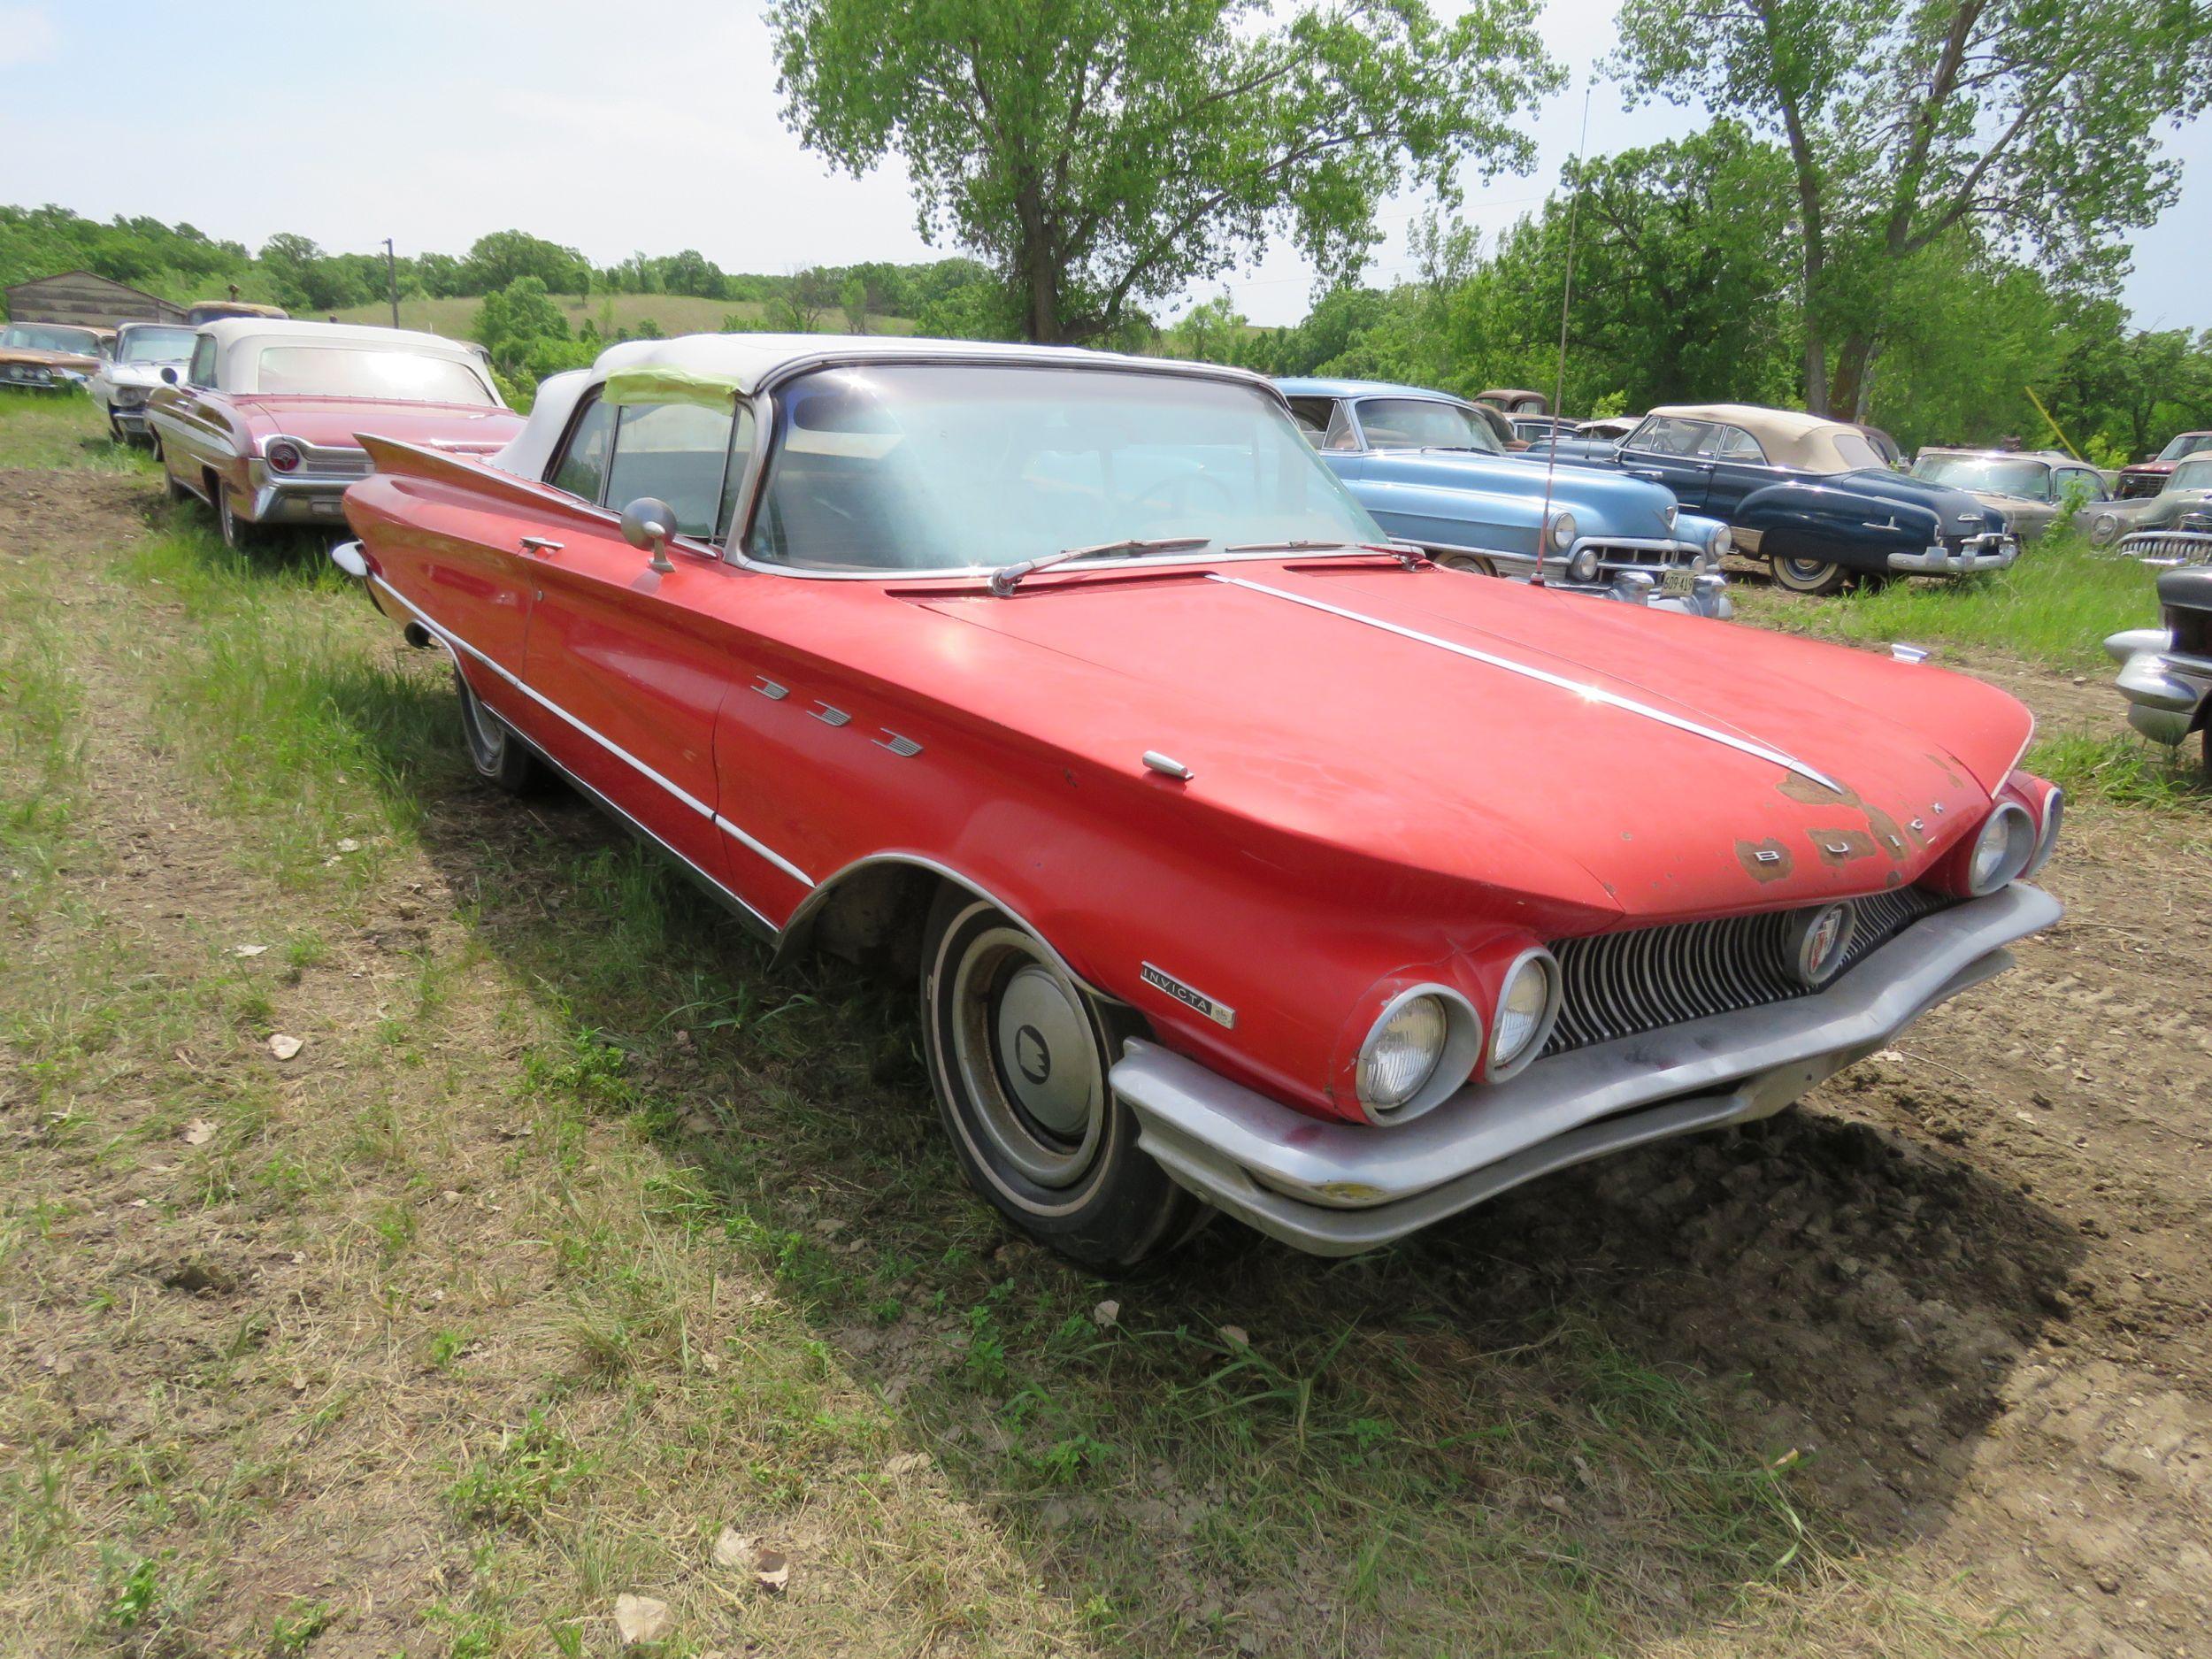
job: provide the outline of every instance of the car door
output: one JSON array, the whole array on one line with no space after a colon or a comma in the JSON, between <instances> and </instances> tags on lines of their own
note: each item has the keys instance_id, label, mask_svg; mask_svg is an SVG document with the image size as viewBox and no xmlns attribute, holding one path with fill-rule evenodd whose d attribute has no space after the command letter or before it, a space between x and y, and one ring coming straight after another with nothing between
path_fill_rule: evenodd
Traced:
<instances>
[{"instance_id":1,"label":"car door","mask_svg":"<svg viewBox=\"0 0 2212 1659\"><path fill-rule=\"evenodd\" d=\"M165 451L165 465L171 473L197 490L204 489L204 475L209 470L224 472L234 457L228 422L221 417L216 396L218 390L218 354L215 339L204 334L196 337L191 358L178 382L165 388L154 411Z\"/></svg>"},{"instance_id":2,"label":"car door","mask_svg":"<svg viewBox=\"0 0 2212 1659\"><path fill-rule=\"evenodd\" d=\"M1663 484L1673 492L1681 508L1703 511L1714 465L1705 453L1714 440L1711 424L1679 417L1655 415L1647 419L1621 447L1617 462L1627 473Z\"/></svg>"},{"instance_id":3,"label":"car door","mask_svg":"<svg viewBox=\"0 0 2212 1659\"><path fill-rule=\"evenodd\" d=\"M2062 500L2070 491L2078 493L2085 503L2101 503L2112 498L2101 475L2093 469L2085 467L2060 468L2056 473L2055 498Z\"/></svg>"},{"instance_id":4,"label":"car door","mask_svg":"<svg viewBox=\"0 0 2212 1659\"><path fill-rule=\"evenodd\" d=\"M1760 442L1751 433L1735 426L1715 424L1703 457L1709 464L1705 495L1697 510L1711 517L1727 519L1747 495L1778 478L1778 470L1770 464Z\"/></svg>"},{"instance_id":5,"label":"car door","mask_svg":"<svg viewBox=\"0 0 2212 1659\"><path fill-rule=\"evenodd\" d=\"M727 886L730 880L729 837L719 826L714 746L716 718L734 675L728 628L716 616L723 586L744 577L722 562L714 544L752 446L753 415L682 403L609 404L594 396L580 407L547 479L591 508L563 526L558 543L536 549L524 678L533 697L559 722L557 757L572 772L692 864ZM674 509L679 533L664 545L671 570L660 571L620 533L619 511L641 497L657 498Z\"/></svg>"}]
</instances>

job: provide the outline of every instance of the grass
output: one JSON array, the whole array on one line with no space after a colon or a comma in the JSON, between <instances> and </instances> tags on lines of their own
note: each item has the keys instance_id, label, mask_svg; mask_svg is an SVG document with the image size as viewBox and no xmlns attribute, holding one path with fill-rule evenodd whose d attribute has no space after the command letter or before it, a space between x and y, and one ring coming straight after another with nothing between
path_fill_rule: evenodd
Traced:
<instances>
[{"instance_id":1,"label":"grass","mask_svg":"<svg viewBox=\"0 0 2212 1659\"><path fill-rule=\"evenodd\" d=\"M42 1654L347 1651L613 1655L613 1598L647 1594L675 1611L666 1659L706 1652L1604 1655L2001 1650L2005 1632L1955 1588L1910 1594L1864 1556L1735 1384L1679 1364L1628 1295L1516 1252L1513 1220L1349 1263L1311 1263L1217 1229L1157 1279L1109 1287L1014 1240L962 1187L930 1112L906 996L826 965L776 971L663 864L573 802L488 800L459 762L449 685L304 549L237 558L187 510L104 555L102 603L60 612L50 579L0 560L1 820L34 826L49 898L9 912L0 957L0 1101L27 1126L0 1185L0 1288L20 1340L0 1394L0 1616ZM793 1578L779 1594L713 1561L725 1528L787 1554ZM136 880L149 854L187 860L167 887ZM268 1059L273 1030L307 1039L298 1060Z\"/></svg>"},{"instance_id":2,"label":"grass","mask_svg":"<svg viewBox=\"0 0 2212 1659\"><path fill-rule=\"evenodd\" d=\"M665 335L718 332L733 314L764 326L774 321L774 308L761 302L714 300L688 296L614 294L580 299L574 296L552 296L573 329L589 319L605 334L620 330L634 331L641 323L651 322ZM402 299L399 326L465 339L482 302L475 296ZM339 321L380 325L389 323L392 312L388 303L350 308L336 313ZM897 317L872 317L870 333L898 335L914 333L912 319ZM847 326L842 312L832 307L818 324L818 332L844 332Z\"/></svg>"},{"instance_id":3,"label":"grass","mask_svg":"<svg viewBox=\"0 0 2212 1659\"><path fill-rule=\"evenodd\" d=\"M44 393L0 388L0 467L84 470L119 473L151 473L154 464L144 449L118 445L110 439L96 407L86 395L75 390Z\"/></svg>"},{"instance_id":4,"label":"grass","mask_svg":"<svg viewBox=\"0 0 2212 1659\"><path fill-rule=\"evenodd\" d=\"M2031 547L2008 572L1966 580L1910 580L1812 603L1743 583L1735 590L1745 617L1763 626L1862 643L1902 641L1988 648L2055 667L2075 669L2103 664L2102 641L2110 633L2155 625L2158 616L2151 572L2135 561L2093 551L2078 537L2055 534Z\"/></svg>"}]
</instances>

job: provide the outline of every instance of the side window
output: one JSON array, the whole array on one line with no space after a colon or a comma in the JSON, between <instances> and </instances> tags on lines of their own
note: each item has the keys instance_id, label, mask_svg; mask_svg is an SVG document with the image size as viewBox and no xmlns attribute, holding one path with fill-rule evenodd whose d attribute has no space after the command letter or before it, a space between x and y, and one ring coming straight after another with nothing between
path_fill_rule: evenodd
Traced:
<instances>
[{"instance_id":1,"label":"side window","mask_svg":"<svg viewBox=\"0 0 2212 1659\"><path fill-rule=\"evenodd\" d=\"M1703 422L1681 418L1655 416L1648 419L1632 438L1630 446L1639 450L1665 456L1686 457L1702 454L1711 429Z\"/></svg>"},{"instance_id":2,"label":"side window","mask_svg":"<svg viewBox=\"0 0 2212 1659\"><path fill-rule=\"evenodd\" d=\"M618 511L638 497L658 497L674 509L680 533L701 540L712 538L725 502L725 473L733 439L732 414L687 403L626 405L618 411L604 503Z\"/></svg>"},{"instance_id":3,"label":"side window","mask_svg":"<svg viewBox=\"0 0 2212 1659\"><path fill-rule=\"evenodd\" d=\"M2070 491L2079 491L2085 501L2099 502L2108 500L2109 496L2101 476L2091 469L2063 469L2059 475L2059 494L2062 495Z\"/></svg>"},{"instance_id":4,"label":"side window","mask_svg":"<svg viewBox=\"0 0 2212 1659\"><path fill-rule=\"evenodd\" d=\"M1710 453L1717 459L1761 465L1767 461L1763 448L1754 436L1743 429L1732 426L1717 426Z\"/></svg>"},{"instance_id":5,"label":"side window","mask_svg":"<svg viewBox=\"0 0 2212 1659\"><path fill-rule=\"evenodd\" d=\"M595 504L600 503L615 421L613 407L594 398L573 425L566 444L548 478L552 486Z\"/></svg>"},{"instance_id":6,"label":"side window","mask_svg":"<svg viewBox=\"0 0 2212 1659\"><path fill-rule=\"evenodd\" d=\"M1290 407L1296 425L1310 444L1317 449L1324 446L1333 407L1330 400L1324 398L1300 397L1290 400Z\"/></svg>"},{"instance_id":7,"label":"side window","mask_svg":"<svg viewBox=\"0 0 2212 1659\"><path fill-rule=\"evenodd\" d=\"M733 428L715 531L719 537L734 534L733 516L755 448L755 416L750 406L740 406Z\"/></svg>"},{"instance_id":8,"label":"side window","mask_svg":"<svg viewBox=\"0 0 2212 1659\"><path fill-rule=\"evenodd\" d=\"M1360 439L1352 424L1348 403L1340 400L1333 405L1325 436L1320 447L1327 450L1355 451L1360 448Z\"/></svg>"},{"instance_id":9,"label":"side window","mask_svg":"<svg viewBox=\"0 0 2212 1659\"><path fill-rule=\"evenodd\" d=\"M202 335L196 338L186 378L192 386L212 389L215 385L215 342L211 336Z\"/></svg>"}]
</instances>

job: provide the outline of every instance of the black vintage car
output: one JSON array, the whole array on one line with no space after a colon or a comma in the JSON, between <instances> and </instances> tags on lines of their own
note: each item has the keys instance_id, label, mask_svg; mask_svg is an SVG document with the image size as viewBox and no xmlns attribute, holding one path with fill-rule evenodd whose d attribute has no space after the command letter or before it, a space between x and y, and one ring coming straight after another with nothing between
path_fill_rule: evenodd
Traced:
<instances>
[{"instance_id":1,"label":"black vintage car","mask_svg":"<svg viewBox=\"0 0 2212 1659\"><path fill-rule=\"evenodd\" d=\"M2198 514L2177 530L2162 533L2147 564L2179 565L2163 571L2155 580L2163 626L2115 634L2105 641L2107 652L2123 665L2116 685L2128 703L2129 723L2152 740L2171 746L2182 745L2193 733L2204 734L2212 722L2212 514ZM2212 736L2208 736L2203 764L2212 779Z\"/></svg>"},{"instance_id":2,"label":"black vintage car","mask_svg":"<svg viewBox=\"0 0 2212 1659\"><path fill-rule=\"evenodd\" d=\"M1557 446L1562 464L1615 467L1667 486L1685 510L1730 524L1739 551L1768 560L1777 584L1804 594L1829 594L1854 582L1878 581L1898 574L1962 575L2009 567L2019 553L2003 513L1963 492L1891 471L1864 428L1847 423L1752 405L1675 405L1653 410L1617 448L1563 442Z\"/></svg>"}]
</instances>

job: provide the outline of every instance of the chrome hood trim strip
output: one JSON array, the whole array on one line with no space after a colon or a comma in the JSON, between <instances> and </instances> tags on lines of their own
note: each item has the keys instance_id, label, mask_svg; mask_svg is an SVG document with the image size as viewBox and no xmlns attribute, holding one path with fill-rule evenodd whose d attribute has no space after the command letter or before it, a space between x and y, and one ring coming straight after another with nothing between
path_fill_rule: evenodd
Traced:
<instances>
[{"instance_id":1,"label":"chrome hood trim strip","mask_svg":"<svg viewBox=\"0 0 2212 1659\"><path fill-rule=\"evenodd\" d=\"M1582 699L1643 718L1784 768L1838 794L1845 793L1842 786L1804 762L1770 746L1681 717L1630 697L1524 663L1300 594L1234 576L1209 572L1208 580L1273 597L1360 624L1558 688Z\"/></svg>"}]
</instances>

